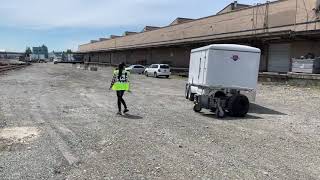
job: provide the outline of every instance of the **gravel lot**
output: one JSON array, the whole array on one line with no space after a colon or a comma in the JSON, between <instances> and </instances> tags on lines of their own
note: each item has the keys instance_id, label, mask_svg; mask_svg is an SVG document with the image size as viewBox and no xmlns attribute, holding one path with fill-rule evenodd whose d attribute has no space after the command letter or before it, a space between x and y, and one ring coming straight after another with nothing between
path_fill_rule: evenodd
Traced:
<instances>
[{"instance_id":1,"label":"gravel lot","mask_svg":"<svg viewBox=\"0 0 320 180\"><path fill-rule=\"evenodd\" d=\"M116 115L116 94L108 89L112 73L110 68L101 69L97 72L86 71L72 67L72 65L35 64L30 67L0 75L0 179L291 179L320 179L320 90L285 86L259 85L256 104L251 105L250 115L243 119L228 118L219 121L208 111L198 114L192 111L193 104L184 98L184 88L186 79L178 77L167 79L148 78L137 75L132 76L132 93L124 94L131 113L122 117Z\"/></svg>"}]
</instances>

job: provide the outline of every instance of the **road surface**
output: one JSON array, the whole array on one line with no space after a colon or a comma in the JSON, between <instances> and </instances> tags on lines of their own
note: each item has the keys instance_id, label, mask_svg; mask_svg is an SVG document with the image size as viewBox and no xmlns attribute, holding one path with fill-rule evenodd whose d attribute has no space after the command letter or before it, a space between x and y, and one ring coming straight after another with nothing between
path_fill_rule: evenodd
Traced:
<instances>
[{"instance_id":1,"label":"road surface","mask_svg":"<svg viewBox=\"0 0 320 180\"><path fill-rule=\"evenodd\" d=\"M221 120L216 119L212 113L207 111L197 114L192 111L193 104L184 98L184 90L186 79L177 77L169 79L158 79L136 75L132 76L132 93L126 93L125 97L131 113L122 117L117 115L116 94L108 89L112 73L111 68L100 69L96 73L75 68L68 64L35 64L30 67L0 75L0 179L320 179L320 89L299 88L279 85L259 85L257 101L252 107L248 116L242 119L228 118Z\"/></svg>"}]
</instances>

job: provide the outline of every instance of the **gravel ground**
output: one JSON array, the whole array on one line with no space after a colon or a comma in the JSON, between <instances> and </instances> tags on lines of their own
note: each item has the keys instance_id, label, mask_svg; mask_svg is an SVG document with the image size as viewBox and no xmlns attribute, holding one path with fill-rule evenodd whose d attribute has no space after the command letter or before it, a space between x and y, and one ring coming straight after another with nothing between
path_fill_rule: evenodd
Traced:
<instances>
[{"instance_id":1,"label":"gravel ground","mask_svg":"<svg viewBox=\"0 0 320 180\"><path fill-rule=\"evenodd\" d=\"M285 86L259 85L256 104L252 104L249 115L243 119L229 118L218 120L208 111L198 114L192 111L193 104L184 98L184 88L186 79L177 77L165 79L148 78L134 74L131 79L133 92L124 94L130 109L130 115L120 117L116 115L116 94L108 90L112 72L110 68L101 69L97 72L84 71L68 65L35 64L30 67L0 75L0 179L291 179L320 179L320 90Z\"/></svg>"}]
</instances>

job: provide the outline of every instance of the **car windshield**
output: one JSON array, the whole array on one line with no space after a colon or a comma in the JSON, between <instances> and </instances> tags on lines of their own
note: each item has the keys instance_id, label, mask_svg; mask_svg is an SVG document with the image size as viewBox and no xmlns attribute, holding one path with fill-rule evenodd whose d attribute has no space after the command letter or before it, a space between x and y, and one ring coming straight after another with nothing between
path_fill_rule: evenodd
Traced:
<instances>
[{"instance_id":1,"label":"car windshield","mask_svg":"<svg viewBox=\"0 0 320 180\"><path fill-rule=\"evenodd\" d=\"M167 65L160 65L160 68L165 69L169 69L169 66Z\"/></svg>"}]
</instances>

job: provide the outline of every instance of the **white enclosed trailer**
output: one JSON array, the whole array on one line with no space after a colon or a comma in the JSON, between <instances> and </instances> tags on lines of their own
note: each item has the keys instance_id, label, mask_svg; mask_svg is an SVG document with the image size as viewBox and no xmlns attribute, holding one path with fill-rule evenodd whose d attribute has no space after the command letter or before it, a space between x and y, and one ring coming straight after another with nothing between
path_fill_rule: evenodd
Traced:
<instances>
[{"instance_id":1,"label":"white enclosed trailer","mask_svg":"<svg viewBox=\"0 0 320 180\"><path fill-rule=\"evenodd\" d=\"M189 78L186 87L186 98L195 101L195 105L194 110L198 112L203 108L210 109L216 112L218 117L222 117L227 111L230 115L237 116L243 116L248 112L249 106L249 101L247 97L240 93L245 92L255 92L257 85L261 50L257 48L242 45L224 44L215 44L192 50L191 53L189 71Z\"/></svg>"}]
</instances>

